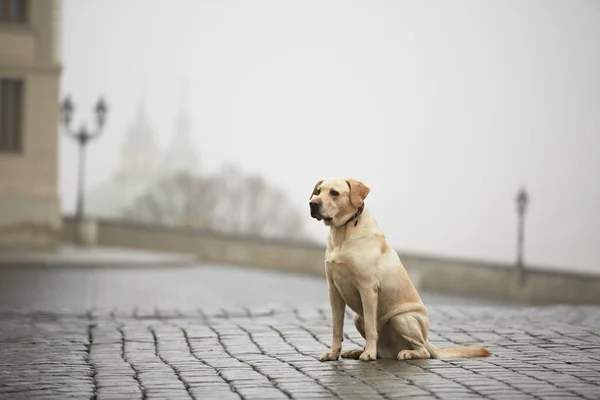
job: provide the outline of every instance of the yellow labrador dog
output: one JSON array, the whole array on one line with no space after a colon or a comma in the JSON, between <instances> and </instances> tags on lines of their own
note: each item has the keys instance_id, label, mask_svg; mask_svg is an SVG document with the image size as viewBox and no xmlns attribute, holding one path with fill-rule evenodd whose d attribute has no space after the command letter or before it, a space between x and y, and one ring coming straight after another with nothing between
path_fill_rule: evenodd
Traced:
<instances>
[{"instance_id":1,"label":"yellow labrador dog","mask_svg":"<svg viewBox=\"0 0 600 400\"><path fill-rule=\"evenodd\" d=\"M346 305L354 311L354 325L367 342L364 349L349 350L341 354L343 358L374 360L378 358L417 359L489 356L489 350L479 346L461 346L442 349L437 348L428 341L428 319L426 309L397 254L387 243L383 233L364 206L364 201L370 190L364 183L351 179L333 179L317 182L310 198L311 217L324 221L330 229L325 258L326 274L328 282L333 328L333 337L330 350L319 357L321 361L337 360L340 355L343 337L343 322Z\"/></svg>"}]
</instances>

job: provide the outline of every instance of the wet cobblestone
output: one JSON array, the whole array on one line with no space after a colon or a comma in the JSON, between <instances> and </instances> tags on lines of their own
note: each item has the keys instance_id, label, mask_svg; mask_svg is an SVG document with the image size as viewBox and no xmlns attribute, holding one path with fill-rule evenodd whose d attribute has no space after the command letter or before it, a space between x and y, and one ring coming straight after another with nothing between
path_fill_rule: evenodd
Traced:
<instances>
[{"instance_id":1,"label":"wet cobblestone","mask_svg":"<svg viewBox=\"0 0 600 400\"><path fill-rule=\"evenodd\" d=\"M30 310L0 310L0 399L56 399L71 398L94 399L355 399L512 399L600 399L600 307L567 306L531 308L431 306L431 341L440 346L465 343L482 343L492 351L493 357L477 359L399 361L383 360L368 363L352 360L322 363L317 360L330 341L328 307L289 308L281 307L194 310L94 309L82 314L46 312ZM363 341L353 327L350 318L346 318L344 348L362 346Z\"/></svg>"}]
</instances>

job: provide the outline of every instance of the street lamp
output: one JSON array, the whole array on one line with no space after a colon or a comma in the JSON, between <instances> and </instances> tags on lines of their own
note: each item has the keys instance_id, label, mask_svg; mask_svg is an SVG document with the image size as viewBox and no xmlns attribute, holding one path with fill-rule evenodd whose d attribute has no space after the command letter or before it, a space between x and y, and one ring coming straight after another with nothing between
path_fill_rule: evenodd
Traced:
<instances>
[{"instance_id":1,"label":"street lamp","mask_svg":"<svg viewBox=\"0 0 600 400\"><path fill-rule=\"evenodd\" d=\"M529 196L525 188L523 186L519 191L516 197L516 201L518 217L518 225L517 258L516 263L521 276L521 283L524 279L524 271L525 273L523 258L524 236L524 222L525 214L529 200Z\"/></svg>"},{"instance_id":2,"label":"street lamp","mask_svg":"<svg viewBox=\"0 0 600 400\"><path fill-rule=\"evenodd\" d=\"M61 115L66 134L78 142L79 148L78 188L76 210L76 216L79 221L83 220L84 213L85 159L85 146L90 140L98 137L101 133L105 123L108 110L106 103L102 97L99 98L94 108L96 116L96 131L89 131L84 123L78 131L71 130L71 123L74 111L74 105L68 95L63 101L61 105Z\"/></svg>"}]
</instances>

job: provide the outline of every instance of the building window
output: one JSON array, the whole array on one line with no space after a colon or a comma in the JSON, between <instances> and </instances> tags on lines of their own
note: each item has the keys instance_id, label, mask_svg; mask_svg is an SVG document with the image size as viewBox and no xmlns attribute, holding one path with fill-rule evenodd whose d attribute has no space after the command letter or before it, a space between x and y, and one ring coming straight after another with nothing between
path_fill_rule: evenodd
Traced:
<instances>
[{"instance_id":1,"label":"building window","mask_svg":"<svg viewBox=\"0 0 600 400\"><path fill-rule=\"evenodd\" d=\"M22 101L23 81L15 79L0 79L0 151L5 152L20 152L22 148Z\"/></svg>"},{"instance_id":2,"label":"building window","mask_svg":"<svg viewBox=\"0 0 600 400\"><path fill-rule=\"evenodd\" d=\"M27 0L0 0L0 22L14 22L21 23L26 22L27 16Z\"/></svg>"}]
</instances>

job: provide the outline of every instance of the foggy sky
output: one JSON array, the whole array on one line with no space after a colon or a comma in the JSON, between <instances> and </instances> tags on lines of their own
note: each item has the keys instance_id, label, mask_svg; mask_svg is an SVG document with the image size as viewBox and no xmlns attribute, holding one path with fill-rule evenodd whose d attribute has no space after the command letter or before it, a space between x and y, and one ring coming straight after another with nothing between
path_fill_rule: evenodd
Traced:
<instances>
[{"instance_id":1,"label":"foggy sky","mask_svg":"<svg viewBox=\"0 0 600 400\"><path fill-rule=\"evenodd\" d=\"M66 0L63 4L62 56L63 60L62 94L71 93L77 107L75 122L91 119L91 107L99 94L105 95L110 107L105 135L90 146L88 188L110 177L119 162L121 144L139 101L143 100L162 148L170 142L184 84L188 89L189 105L201 171L210 173L233 161L246 172L262 174L268 181L284 189L299 210L306 215L306 227L313 237L324 239L327 229L308 217L308 194L317 180L326 177L358 177L372 188L367 203L392 244L400 249L425 253L514 262L516 231L515 193L522 184L527 187L532 200L526 220L526 263L600 271L600 2L596 1L366 1L166 1ZM76 182L76 148L65 138L61 142L60 189L65 212L73 211Z\"/></svg>"}]
</instances>

